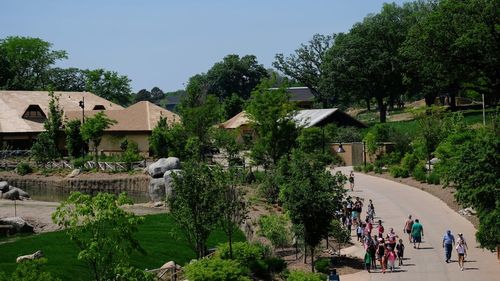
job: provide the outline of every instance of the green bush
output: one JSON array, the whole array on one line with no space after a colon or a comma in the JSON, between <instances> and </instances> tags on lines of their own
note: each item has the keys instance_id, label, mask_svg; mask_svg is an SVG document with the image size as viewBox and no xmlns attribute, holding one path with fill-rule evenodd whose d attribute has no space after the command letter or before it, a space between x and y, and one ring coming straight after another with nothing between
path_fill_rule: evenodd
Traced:
<instances>
[{"instance_id":1,"label":"green bush","mask_svg":"<svg viewBox=\"0 0 500 281\"><path fill-rule=\"evenodd\" d=\"M378 174L382 174L383 172L382 168L380 167L375 167L374 170L375 173Z\"/></svg>"},{"instance_id":2,"label":"green bush","mask_svg":"<svg viewBox=\"0 0 500 281\"><path fill-rule=\"evenodd\" d=\"M400 163L402 158L401 154L400 154L396 152L391 152L381 156L380 160L382 160L383 161L385 165L393 165L398 164Z\"/></svg>"},{"instance_id":3,"label":"green bush","mask_svg":"<svg viewBox=\"0 0 500 281\"><path fill-rule=\"evenodd\" d=\"M260 217L258 222L260 227L259 234L269 239L275 248L281 248L286 246L290 244L291 238L291 233L289 227L289 220L283 215L279 215L271 214L269 215L265 215Z\"/></svg>"},{"instance_id":4,"label":"green bush","mask_svg":"<svg viewBox=\"0 0 500 281\"><path fill-rule=\"evenodd\" d=\"M277 202L278 200L280 190L279 187L279 173L275 170L271 171L269 171L266 175L264 179L259 186L259 192L260 194L267 202L272 204Z\"/></svg>"},{"instance_id":5,"label":"green bush","mask_svg":"<svg viewBox=\"0 0 500 281\"><path fill-rule=\"evenodd\" d=\"M328 274L330 269L330 260L327 258L321 258L316 261L315 262L314 266L315 266L316 271L323 273Z\"/></svg>"},{"instance_id":6,"label":"green bush","mask_svg":"<svg viewBox=\"0 0 500 281\"><path fill-rule=\"evenodd\" d=\"M399 177L405 178L409 177L409 172L401 167L399 166L392 166L389 170L390 175L396 178L401 178Z\"/></svg>"},{"instance_id":7,"label":"green bush","mask_svg":"<svg viewBox=\"0 0 500 281\"><path fill-rule=\"evenodd\" d=\"M363 171L363 166L354 166L353 169L354 171L359 172Z\"/></svg>"},{"instance_id":8,"label":"green bush","mask_svg":"<svg viewBox=\"0 0 500 281\"><path fill-rule=\"evenodd\" d=\"M20 162L16 167L16 172L20 175L25 175L33 172L33 170L29 164L25 162Z\"/></svg>"},{"instance_id":9,"label":"green bush","mask_svg":"<svg viewBox=\"0 0 500 281\"><path fill-rule=\"evenodd\" d=\"M326 278L324 274L318 273L313 273L296 270L292 271L291 270L286 280L289 281L322 281Z\"/></svg>"},{"instance_id":10,"label":"green bush","mask_svg":"<svg viewBox=\"0 0 500 281\"><path fill-rule=\"evenodd\" d=\"M406 153L401 162L401 166L402 168L410 173L412 173L415 168L415 166L419 163L419 159L417 158L415 154L411 153Z\"/></svg>"},{"instance_id":11,"label":"green bush","mask_svg":"<svg viewBox=\"0 0 500 281\"><path fill-rule=\"evenodd\" d=\"M376 159L373 164L374 164L375 168L381 168L385 166L385 161L382 160L384 159Z\"/></svg>"},{"instance_id":12,"label":"green bush","mask_svg":"<svg viewBox=\"0 0 500 281\"><path fill-rule=\"evenodd\" d=\"M420 182L426 182L427 178L427 176L425 166L421 163L420 163L416 165L413 171L412 175L414 179Z\"/></svg>"},{"instance_id":13,"label":"green bush","mask_svg":"<svg viewBox=\"0 0 500 281\"><path fill-rule=\"evenodd\" d=\"M262 260L269 255L270 252L268 248L263 245L259 244L253 244L246 242L235 242L237 243L232 243L233 259L237 261L243 265L248 265L257 261ZM222 259L230 259L229 243L223 243L225 244L220 244L217 248L216 256Z\"/></svg>"},{"instance_id":14,"label":"green bush","mask_svg":"<svg viewBox=\"0 0 500 281\"><path fill-rule=\"evenodd\" d=\"M186 276L188 280L193 281L218 281L222 280L235 281L248 281L252 280L248 276L248 269L235 260L225 260L218 258L205 258L189 264L183 268Z\"/></svg>"},{"instance_id":15,"label":"green bush","mask_svg":"<svg viewBox=\"0 0 500 281\"><path fill-rule=\"evenodd\" d=\"M80 157L72 160L72 163L75 168L83 169L86 162L93 160L91 159L93 158L89 155L85 157Z\"/></svg>"},{"instance_id":16,"label":"green bush","mask_svg":"<svg viewBox=\"0 0 500 281\"><path fill-rule=\"evenodd\" d=\"M426 179L426 182L430 184L439 185L440 183L440 175L436 172L433 171L433 172L428 175Z\"/></svg>"},{"instance_id":17,"label":"green bush","mask_svg":"<svg viewBox=\"0 0 500 281\"><path fill-rule=\"evenodd\" d=\"M363 167L363 170L365 173L370 172L374 170L374 165L370 163L367 163L366 166Z\"/></svg>"},{"instance_id":18,"label":"green bush","mask_svg":"<svg viewBox=\"0 0 500 281\"><path fill-rule=\"evenodd\" d=\"M273 273L280 273L286 269L287 268L287 264L285 260L281 258L277 257L271 257L264 259L265 264L266 263L268 270L269 271Z\"/></svg>"}]
</instances>

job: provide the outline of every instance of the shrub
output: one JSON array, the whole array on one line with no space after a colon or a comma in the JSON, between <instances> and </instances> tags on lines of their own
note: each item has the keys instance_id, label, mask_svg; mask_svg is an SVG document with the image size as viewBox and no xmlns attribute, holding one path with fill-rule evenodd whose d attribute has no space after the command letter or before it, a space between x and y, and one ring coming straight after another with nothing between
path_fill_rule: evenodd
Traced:
<instances>
[{"instance_id":1,"label":"shrub","mask_svg":"<svg viewBox=\"0 0 500 281\"><path fill-rule=\"evenodd\" d=\"M440 183L440 175L436 172L434 171L428 175L426 179L426 182L430 184L439 185Z\"/></svg>"},{"instance_id":2,"label":"shrub","mask_svg":"<svg viewBox=\"0 0 500 281\"><path fill-rule=\"evenodd\" d=\"M373 164L374 164L375 168L381 168L385 166L385 162L381 159L376 159Z\"/></svg>"},{"instance_id":3,"label":"shrub","mask_svg":"<svg viewBox=\"0 0 500 281\"><path fill-rule=\"evenodd\" d=\"M277 257L271 257L264 259L264 261L266 264L269 272L270 271L272 273L279 273L286 269L287 265L286 261L284 259Z\"/></svg>"},{"instance_id":4,"label":"shrub","mask_svg":"<svg viewBox=\"0 0 500 281\"><path fill-rule=\"evenodd\" d=\"M29 164L25 162L20 162L16 167L16 172L20 175L25 175L30 173L34 171L33 170Z\"/></svg>"},{"instance_id":5,"label":"shrub","mask_svg":"<svg viewBox=\"0 0 500 281\"><path fill-rule=\"evenodd\" d=\"M389 172L393 177L398 178L400 177L405 178L409 177L409 172L401 167L399 166L392 166L389 170Z\"/></svg>"},{"instance_id":6,"label":"shrub","mask_svg":"<svg viewBox=\"0 0 500 281\"><path fill-rule=\"evenodd\" d=\"M415 166L412 175L414 179L420 182L426 182L426 176L427 178L425 166L422 164L420 163Z\"/></svg>"},{"instance_id":7,"label":"shrub","mask_svg":"<svg viewBox=\"0 0 500 281\"><path fill-rule=\"evenodd\" d=\"M380 159L384 162L385 165L395 165L400 163L402 158L400 153L395 152L392 152L382 155Z\"/></svg>"},{"instance_id":8,"label":"shrub","mask_svg":"<svg viewBox=\"0 0 500 281\"><path fill-rule=\"evenodd\" d=\"M248 269L235 260L226 260L218 258L205 258L189 264L183 268L186 276L188 280L193 281L217 281L221 280L236 281L248 281L252 280L248 276Z\"/></svg>"},{"instance_id":9,"label":"shrub","mask_svg":"<svg viewBox=\"0 0 500 281\"><path fill-rule=\"evenodd\" d=\"M375 173L378 174L382 174L383 172L382 168L380 167L375 167L374 170Z\"/></svg>"},{"instance_id":10,"label":"shrub","mask_svg":"<svg viewBox=\"0 0 500 281\"><path fill-rule=\"evenodd\" d=\"M259 234L269 239L275 248L281 248L290 244L291 234L288 226L289 222L284 215L278 215L273 214L269 215L260 217L258 222L260 227Z\"/></svg>"},{"instance_id":11,"label":"shrub","mask_svg":"<svg viewBox=\"0 0 500 281\"><path fill-rule=\"evenodd\" d=\"M419 161L419 159L412 153L406 153L401 162L401 166L402 168L410 173L412 173Z\"/></svg>"},{"instance_id":12,"label":"shrub","mask_svg":"<svg viewBox=\"0 0 500 281\"><path fill-rule=\"evenodd\" d=\"M323 273L328 274L330 269L330 260L327 258L321 258L316 261L315 262L315 267L316 271Z\"/></svg>"},{"instance_id":13,"label":"shrub","mask_svg":"<svg viewBox=\"0 0 500 281\"><path fill-rule=\"evenodd\" d=\"M236 242L232 243L233 259L237 261L243 265L248 265L264 258L269 255L269 249L263 245L259 244L253 244L246 242ZM216 256L222 259L230 259L229 243L225 243L218 246Z\"/></svg>"},{"instance_id":14,"label":"shrub","mask_svg":"<svg viewBox=\"0 0 500 281\"><path fill-rule=\"evenodd\" d=\"M275 170L268 172L265 177L261 184L259 186L259 192L262 197L269 203L276 203L278 200L280 190L279 187L279 173Z\"/></svg>"},{"instance_id":15,"label":"shrub","mask_svg":"<svg viewBox=\"0 0 500 281\"><path fill-rule=\"evenodd\" d=\"M125 151L123 153L121 157L123 161L127 163L128 165L127 169L130 170L131 168L131 163L142 160L141 154L140 156L137 142L126 140L124 142L126 141Z\"/></svg>"},{"instance_id":16,"label":"shrub","mask_svg":"<svg viewBox=\"0 0 500 281\"><path fill-rule=\"evenodd\" d=\"M288 276L287 281L323 281L325 278L324 274L318 273L311 273L297 270L293 270L292 272L291 270Z\"/></svg>"},{"instance_id":17,"label":"shrub","mask_svg":"<svg viewBox=\"0 0 500 281\"><path fill-rule=\"evenodd\" d=\"M363 170L365 173L373 171L374 167L374 165L370 163L367 163L366 166L363 167Z\"/></svg>"},{"instance_id":18,"label":"shrub","mask_svg":"<svg viewBox=\"0 0 500 281\"><path fill-rule=\"evenodd\" d=\"M355 166L354 165L353 170L357 172L361 172L363 170L363 166Z\"/></svg>"}]
</instances>

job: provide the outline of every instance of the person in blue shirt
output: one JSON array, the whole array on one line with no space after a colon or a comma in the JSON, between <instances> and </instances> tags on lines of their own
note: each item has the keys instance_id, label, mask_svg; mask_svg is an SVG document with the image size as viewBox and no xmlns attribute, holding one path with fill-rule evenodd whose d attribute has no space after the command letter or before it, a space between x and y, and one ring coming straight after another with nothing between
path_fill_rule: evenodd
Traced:
<instances>
[{"instance_id":1,"label":"person in blue shirt","mask_svg":"<svg viewBox=\"0 0 500 281\"><path fill-rule=\"evenodd\" d=\"M455 239L453 235L450 230L447 230L446 233L443 238L443 248L445 248L445 260L447 264L450 260L451 258L452 249L455 244Z\"/></svg>"}]
</instances>

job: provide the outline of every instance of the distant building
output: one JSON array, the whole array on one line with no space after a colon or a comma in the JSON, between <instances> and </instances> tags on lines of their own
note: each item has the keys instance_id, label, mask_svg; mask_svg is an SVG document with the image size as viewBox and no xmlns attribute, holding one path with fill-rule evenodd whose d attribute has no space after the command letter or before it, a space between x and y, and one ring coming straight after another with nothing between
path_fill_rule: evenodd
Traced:
<instances>
[{"instance_id":1,"label":"distant building","mask_svg":"<svg viewBox=\"0 0 500 281\"><path fill-rule=\"evenodd\" d=\"M137 142L141 153L147 154L149 150L149 137L161 116L165 118L169 124L180 122L179 116L172 112L147 101L141 101L126 108L108 101L89 92L55 92L59 97L59 104L64 113L64 121L77 119L81 121L84 113L85 119L103 111L110 118L118 122L107 130L99 147L100 153L108 153L121 152L120 144L125 139ZM48 92L38 91L0 91L0 144L11 149L30 149L38 134L44 131L43 124L47 117L50 98ZM65 146L64 135L58 142L59 148L64 150ZM83 113L78 103L85 99L85 110Z\"/></svg>"}]
</instances>

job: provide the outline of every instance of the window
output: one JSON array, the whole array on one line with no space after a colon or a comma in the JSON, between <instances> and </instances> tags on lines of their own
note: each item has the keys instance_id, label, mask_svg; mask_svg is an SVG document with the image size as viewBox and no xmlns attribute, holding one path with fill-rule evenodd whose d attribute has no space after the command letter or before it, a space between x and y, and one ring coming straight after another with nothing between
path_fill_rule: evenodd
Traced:
<instances>
[{"instance_id":1,"label":"window","mask_svg":"<svg viewBox=\"0 0 500 281\"><path fill-rule=\"evenodd\" d=\"M95 105L93 109L94 110L105 110L105 107L102 105Z\"/></svg>"},{"instance_id":2,"label":"window","mask_svg":"<svg viewBox=\"0 0 500 281\"><path fill-rule=\"evenodd\" d=\"M22 117L25 119L38 120L42 120L46 119L46 116L40 106L35 104L31 104L33 105L29 105Z\"/></svg>"}]
</instances>

